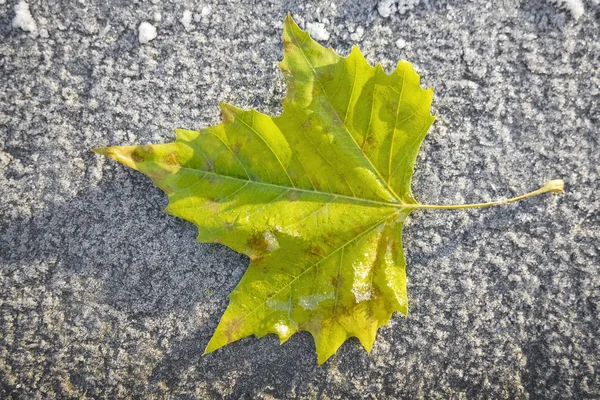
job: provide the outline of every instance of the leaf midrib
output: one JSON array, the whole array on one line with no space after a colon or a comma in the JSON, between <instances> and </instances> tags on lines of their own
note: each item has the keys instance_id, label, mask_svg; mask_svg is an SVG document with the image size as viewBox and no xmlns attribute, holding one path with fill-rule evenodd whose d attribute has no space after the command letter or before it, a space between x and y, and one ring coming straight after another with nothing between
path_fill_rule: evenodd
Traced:
<instances>
[{"instance_id":1,"label":"leaf midrib","mask_svg":"<svg viewBox=\"0 0 600 400\"><path fill-rule=\"evenodd\" d=\"M276 188L280 190L294 191L319 195L325 197L344 199L354 202L360 202L373 205L396 208L414 208L412 204L407 204L401 201L396 203L366 199L358 197L306 189L295 187L291 187L270 183L240 178L232 176L220 174L213 172L196 169L183 166L179 168L196 173L242 182L250 184ZM162 166L167 166L167 164L156 161L146 161ZM187 190L189 187L174 191L169 194L174 194L180 191Z\"/></svg>"}]
</instances>

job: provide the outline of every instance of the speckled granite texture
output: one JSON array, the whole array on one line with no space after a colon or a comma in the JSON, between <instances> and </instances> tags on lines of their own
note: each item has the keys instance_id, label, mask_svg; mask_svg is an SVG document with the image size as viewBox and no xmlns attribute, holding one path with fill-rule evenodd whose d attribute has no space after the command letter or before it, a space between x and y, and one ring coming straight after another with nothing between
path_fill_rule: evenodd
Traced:
<instances>
[{"instance_id":1,"label":"speckled granite texture","mask_svg":"<svg viewBox=\"0 0 600 400\"><path fill-rule=\"evenodd\" d=\"M420 1L411 10L382 18L375 0L311 2L303 6L293 1L248 2L32 0L29 8L42 34L33 35L11 27L16 2L1 0L0 5L0 398L6 398L490 398L598 398L600 394L600 232L599 199L600 149L600 6L593 1L584 2L585 14L578 18L543 0ZM397 316L380 333L370 356L352 339L322 367L317 367L311 335L302 332L280 347L275 337L247 338L205 357L201 354L249 260L220 245L195 243L195 227L161 212L166 197L142 175L87 151L96 146L171 141L174 127L198 128L219 122L219 100L278 114L285 87L275 64L282 57L281 26L288 10L302 26L319 21L330 36L326 43L345 55L356 42L371 63L381 62L389 72L399 58L412 61L423 76L423 85L435 87L434 113L438 118L425 141L417 161L413 192L420 201L428 204L471 202L509 197L533 190L552 177L566 180L566 194L544 196L490 210L413 212L404 230L408 264L410 317ZM141 45L137 27L146 20L159 30L156 39ZM180 21L187 9L192 18Z\"/></svg>"}]
</instances>

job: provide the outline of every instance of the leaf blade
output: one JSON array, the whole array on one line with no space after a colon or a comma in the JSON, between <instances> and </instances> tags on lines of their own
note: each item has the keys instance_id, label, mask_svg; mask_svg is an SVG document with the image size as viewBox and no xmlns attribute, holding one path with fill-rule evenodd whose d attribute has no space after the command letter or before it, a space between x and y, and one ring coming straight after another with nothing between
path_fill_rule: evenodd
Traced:
<instances>
[{"instance_id":1,"label":"leaf blade","mask_svg":"<svg viewBox=\"0 0 600 400\"><path fill-rule=\"evenodd\" d=\"M419 77L410 64L401 62L392 74L386 74L380 66L370 67L356 46L348 57L342 57L315 42L288 17L284 25L284 60L279 64L289 86L282 115L274 118L253 110L246 111L221 102L223 123L199 131L177 130L177 141L166 144L101 148L97 151L149 176L169 197L167 212L198 225L198 241L221 243L249 256L251 263L239 284L230 295L230 302L206 349L207 353L243 337L276 333L283 342L300 329L308 331L314 336L319 364L325 361L350 337L357 337L368 352L372 348L378 328L388 322L393 312L407 313L406 275L401 233L404 221L416 204L409 188L413 167L421 142L433 119L429 112L432 92L420 88Z\"/></svg>"}]
</instances>

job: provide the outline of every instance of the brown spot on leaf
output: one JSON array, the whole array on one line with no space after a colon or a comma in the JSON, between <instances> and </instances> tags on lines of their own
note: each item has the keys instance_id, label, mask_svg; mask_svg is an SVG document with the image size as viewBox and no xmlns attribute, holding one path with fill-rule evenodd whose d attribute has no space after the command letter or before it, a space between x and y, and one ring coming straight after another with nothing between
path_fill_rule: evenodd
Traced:
<instances>
[{"instance_id":1,"label":"brown spot on leaf","mask_svg":"<svg viewBox=\"0 0 600 400\"><path fill-rule=\"evenodd\" d=\"M329 246L332 247L336 244L337 241L337 237L334 235L330 234L326 234L322 236L322 241Z\"/></svg>"},{"instance_id":2,"label":"brown spot on leaf","mask_svg":"<svg viewBox=\"0 0 600 400\"><path fill-rule=\"evenodd\" d=\"M386 107L389 112L393 115L396 115L396 112L398 107L397 104L399 103L387 102Z\"/></svg>"},{"instance_id":3,"label":"brown spot on leaf","mask_svg":"<svg viewBox=\"0 0 600 400\"><path fill-rule=\"evenodd\" d=\"M332 284L335 288L339 288L343 283L344 278L340 275L338 276L334 276L336 277L332 278Z\"/></svg>"},{"instance_id":4,"label":"brown spot on leaf","mask_svg":"<svg viewBox=\"0 0 600 400\"><path fill-rule=\"evenodd\" d=\"M175 152L171 152L162 159L162 163L172 166L180 166L181 164L179 157L179 155Z\"/></svg>"},{"instance_id":5,"label":"brown spot on leaf","mask_svg":"<svg viewBox=\"0 0 600 400\"><path fill-rule=\"evenodd\" d=\"M235 109L231 106L227 104L223 103L220 104L220 105L224 124L228 124L232 123L235 119Z\"/></svg>"},{"instance_id":6,"label":"brown spot on leaf","mask_svg":"<svg viewBox=\"0 0 600 400\"><path fill-rule=\"evenodd\" d=\"M254 266L260 265L262 260L264 259L264 257L263 255L257 256L252 255L248 256L250 257L251 264ZM262 272L265 273L266 275L266 272Z\"/></svg>"},{"instance_id":7,"label":"brown spot on leaf","mask_svg":"<svg viewBox=\"0 0 600 400\"><path fill-rule=\"evenodd\" d=\"M242 329L243 321L241 318L237 318L227 322L225 327L224 329L224 333L227 337L228 342L231 342L237 340L237 336L241 330Z\"/></svg>"},{"instance_id":8,"label":"brown spot on leaf","mask_svg":"<svg viewBox=\"0 0 600 400\"><path fill-rule=\"evenodd\" d=\"M297 201L300 197L300 193L296 191L290 190L287 195L287 199L292 202Z\"/></svg>"},{"instance_id":9,"label":"brown spot on leaf","mask_svg":"<svg viewBox=\"0 0 600 400\"><path fill-rule=\"evenodd\" d=\"M286 75L290 73L290 71L287 65L282 62L278 63L279 70L283 73L285 79L287 80Z\"/></svg>"},{"instance_id":10,"label":"brown spot on leaf","mask_svg":"<svg viewBox=\"0 0 600 400\"><path fill-rule=\"evenodd\" d=\"M359 226L354 228L353 227L353 232L358 236L365 231L369 227Z\"/></svg>"},{"instance_id":11,"label":"brown spot on leaf","mask_svg":"<svg viewBox=\"0 0 600 400\"><path fill-rule=\"evenodd\" d=\"M143 162L145 159L146 154L141 147L136 147L130 154L130 159L136 164Z\"/></svg>"},{"instance_id":12,"label":"brown spot on leaf","mask_svg":"<svg viewBox=\"0 0 600 400\"><path fill-rule=\"evenodd\" d=\"M363 145L364 150L369 151L375 150L378 145L378 142L375 137L371 136L368 136L365 141L364 146Z\"/></svg>"},{"instance_id":13,"label":"brown spot on leaf","mask_svg":"<svg viewBox=\"0 0 600 400\"><path fill-rule=\"evenodd\" d=\"M288 38L284 38L283 42L284 52L287 53L294 53L292 52L296 49L295 48L292 42Z\"/></svg>"},{"instance_id":14,"label":"brown spot on leaf","mask_svg":"<svg viewBox=\"0 0 600 400\"><path fill-rule=\"evenodd\" d=\"M371 299L373 299L374 300L380 298L382 294L381 290L377 285L373 285L371 293Z\"/></svg>"},{"instance_id":15,"label":"brown spot on leaf","mask_svg":"<svg viewBox=\"0 0 600 400\"><path fill-rule=\"evenodd\" d=\"M206 202L205 204L207 209L208 209L215 214L217 214L220 210L220 206L218 202L213 200L206 200Z\"/></svg>"},{"instance_id":16,"label":"brown spot on leaf","mask_svg":"<svg viewBox=\"0 0 600 400\"><path fill-rule=\"evenodd\" d=\"M234 143L231 147L232 152L236 155L238 155L241 150L242 146L240 143ZM250 141L250 138L248 138L247 141Z\"/></svg>"},{"instance_id":17,"label":"brown spot on leaf","mask_svg":"<svg viewBox=\"0 0 600 400\"><path fill-rule=\"evenodd\" d=\"M230 232L233 231L233 230L236 225L235 221L229 222L230 221L225 221L225 226L226 230Z\"/></svg>"},{"instance_id":18,"label":"brown spot on leaf","mask_svg":"<svg viewBox=\"0 0 600 400\"><path fill-rule=\"evenodd\" d=\"M268 252L269 243L264 234L262 233L255 233L247 240L247 244L252 253L252 256L257 257L262 256Z\"/></svg>"},{"instance_id":19,"label":"brown spot on leaf","mask_svg":"<svg viewBox=\"0 0 600 400\"><path fill-rule=\"evenodd\" d=\"M303 251L309 255L321 257L323 257L322 250L321 248L315 245L311 245Z\"/></svg>"}]
</instances>

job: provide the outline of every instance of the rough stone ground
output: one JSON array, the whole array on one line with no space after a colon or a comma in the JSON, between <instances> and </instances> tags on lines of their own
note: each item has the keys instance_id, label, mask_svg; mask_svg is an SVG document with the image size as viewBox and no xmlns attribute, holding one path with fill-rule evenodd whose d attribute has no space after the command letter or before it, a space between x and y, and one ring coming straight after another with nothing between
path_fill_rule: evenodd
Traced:
<instances>
[{"instance_id":1,"label":"rough stone ground","mask_svg":"<svg viewBox=\"0 0 600 400\"><path fill-rule=\"evenodd\" d=\"M598 193L600 168L600 5L585 1L585 14L579 19L543 0L422 1L409 12L381 18L374 0L331 2L259 1L31 1L31 13L48 37L33 36L11 26L15 1L0 2L0 398L400 398L598 398L600 394L600 222ZM249 260L222 246L195 243L195 227L161 212L167 199L142 175L87 151L96 146L170 141L175 127L197 128L219 123L218 100L277 114L285 89L275 64L281 57L281 26L287 10L302 24L320 21L331 36L326 43L345 55L356 42L371 63L380 62L390 71L398 59L411 60L423 75L423 85L435 87L434 112L438 118L423 145L416 167L414 193L424 204L470 202L508 197L530 191L552 177L566 180L565 195L546 195L512 205L484 210L413 213L405 229L411 308L409 318L398 316L381 332L370 356L352 339L322 367L317 367L311 336L302 332L280 347L275 337L247 338L202 358L201 353L227 304L227 295L241 277ZM158 38L142 46L138 41L137 28L145 20L158 27ZM198 14L186 28L179 21L186 9ZM155 11L163 16L160 22L153 21Z\"/></svg>"}]
</instances>

